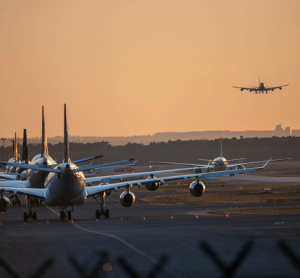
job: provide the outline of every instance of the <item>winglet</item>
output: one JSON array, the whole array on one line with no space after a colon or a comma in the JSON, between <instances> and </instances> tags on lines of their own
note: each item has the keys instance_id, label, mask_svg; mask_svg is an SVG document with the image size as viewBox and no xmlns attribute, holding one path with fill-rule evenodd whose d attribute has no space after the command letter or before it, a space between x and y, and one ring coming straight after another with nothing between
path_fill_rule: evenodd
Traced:
<instances>
[{"instance_id":1,"label":"winglet","mask_svg":"<svg viewBox=\"0 0 300 278\"><path fill-rule=\"evenodd\" d=\"M263 167L260 168L264 169L272 159L271 157L265 164Z\"/></svg>"}]
</instances>

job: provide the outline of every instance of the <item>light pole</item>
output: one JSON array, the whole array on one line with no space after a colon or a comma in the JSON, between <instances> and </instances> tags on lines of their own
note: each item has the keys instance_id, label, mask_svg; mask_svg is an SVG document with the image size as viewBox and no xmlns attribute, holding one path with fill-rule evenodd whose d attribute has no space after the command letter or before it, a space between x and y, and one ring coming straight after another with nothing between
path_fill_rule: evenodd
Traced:
<instances>
[{"instance_id":1,"label":"light pole","mask_svg":"<svg viewBox=\"0 0 300 278\"><path fill-rule=\"evenodd\" d=\"M0 139L3 140L3 161L5 161L5 142L6 138L4 136ZM2 167L5 169L5 166Z\"/></svg>"}]
</instances>

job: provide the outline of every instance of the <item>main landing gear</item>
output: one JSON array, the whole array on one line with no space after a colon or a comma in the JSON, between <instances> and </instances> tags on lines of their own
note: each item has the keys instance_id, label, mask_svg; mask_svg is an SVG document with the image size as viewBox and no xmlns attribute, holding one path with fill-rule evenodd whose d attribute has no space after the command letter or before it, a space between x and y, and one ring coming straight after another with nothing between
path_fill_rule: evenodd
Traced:
<instances>
[{"instance_id":1,"label":"main landing gear","mask_svg":"<svg viewBox=\"0 0 300 278\"><path fill-rule=\"evenodd\" d=\"M102 215L106 218L110 218L109 215L109 210L107 209L104 210L105 205L105 201L106 193L104 192L99 194L100 198L99 202L95 196L94 198L100 205L100 211L98 208L95 212L95 215L98 220L101 216Z\"/></svg>"},{"instance_id":2,"label":"main landing gear","mask_svg":"<svg viewBox=\"0 0 300 278\"><path fill-rule=\"evenodd\" d=\"M63 221L64 220L67 218L67 220L72 220L72 214L73 208L72 211L70 210L69 209L66 216L65 208L62 209L60 209L60 217Z\"/></svg>"},{"instance_id":3,"label":"main landing gear","mask_svg":"<svg viewBox=\"0 0 300 278\"><path fill-rule=\"evenodd\" d=\"M32 196L31 198L28 194L27 199L28 213L26 212L25 211L23 216L24 218L24 222L27 222L28 218L29 219L37 220L37 214L36 212L32 212L32 204L33 206Z\"/></svg>"},{"instance_id":4,"label":"main landing gear","mask_svg":"<svg viewBox=\"0 0 300 278\"><path fill-rule=\"evenodd\" d=\"M21 206L21 200L20 200L18 195L16 194L14 194L9 198L14 200L12 200L12 205L16 205Z\"/></svg>"}]
</instances>

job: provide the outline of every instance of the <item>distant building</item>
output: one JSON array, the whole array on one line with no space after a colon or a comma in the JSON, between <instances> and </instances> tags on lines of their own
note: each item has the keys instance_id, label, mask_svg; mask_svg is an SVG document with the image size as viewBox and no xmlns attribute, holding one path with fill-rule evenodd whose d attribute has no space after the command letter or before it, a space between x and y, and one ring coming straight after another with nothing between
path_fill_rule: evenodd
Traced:
<instances>
[{"instance_id":1,"label":"distant building","mask_svg":"<svg viewBox=\"0 0 300 278\"><path fill-rule=\"evenodd\" d=\"M293 130L292 131L292 136L296 136L300 137L300 130L299 129L295 129Z\"/></svg>"}]
</instances>

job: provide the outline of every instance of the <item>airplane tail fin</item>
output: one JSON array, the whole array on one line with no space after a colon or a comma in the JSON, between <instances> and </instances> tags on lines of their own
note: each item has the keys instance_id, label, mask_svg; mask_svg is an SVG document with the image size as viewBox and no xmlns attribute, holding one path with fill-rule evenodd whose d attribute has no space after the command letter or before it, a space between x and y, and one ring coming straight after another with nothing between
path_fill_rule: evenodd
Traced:
<instances>
[{"instance_id":1,"label":"airplane tail fin","mask_svg":"<svg viewBox=\"0 0 300 278\"><path fill-rule=\"evenodd\" d=\"M14 160L17 160L17 140L16 131L15 133L15 139L13 143L13 156Z\"/></svg>"},{"instance_id":2,"label":"airplane tail fin","mask_svg":"<svg viewBox=\"0 0 300 278\"><path fill-rule=\"evenodd\" d=\"M222 157L222 136L220 139L220 157Z\"/></svg>"},{"instance_id":3,"label":"airplane tail fin","mask_svg":"<svg viewBox=\"0 0 300 278\"><path fill-rule=\"evenodd\" d=\"M12 140L12 144L13 152L12 151L13 155L14 160L15 158L15 140Z\"/></svg>"},{"instance_id":4,"label":"airplane tail fin","mask_svg":"<svg viewBox=\"0 0 300 278\"><path fill-rule=\"evenodd\" d=\"M47 141L46 128L44 112L44 106L42 106L42 148L41 157L48 157L49 153L48 155L48 146Z\"/></svg>"},{"instance_id":5,"label":"airplane tail fin","mask_svg":"<svg viewBox=\"0 0 300 278\"><path fill-rule=\"evenodd\" d=\"M19 138L18 136L17 147L17 160L20 161L20 149Z\"/></svg>"},{"instance_id":6,"label":"airplane tail fin","mask_svg":"<svg viewBox=\"0 0 300 278\"><path fill-rule=\"evenodd\" d=\"M69 145L68 132L67 119L66 104L64 104L64 162L67 163L68 163L70 159L69 152Z\"/></svg>"},{"instance_id":7,"label":"airplane tail fin","mask_svg":"<svg viewBox=\"0 0 300 278\"><path fill-rule=\"evenodd\" d=\"M24 129L23 138L23 144L22 157L22 161L25 161L26 164L29 164L29 156L27 142L27 133L26 129Z\"/></svg>"}]
</instances>

